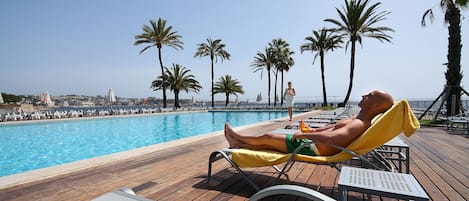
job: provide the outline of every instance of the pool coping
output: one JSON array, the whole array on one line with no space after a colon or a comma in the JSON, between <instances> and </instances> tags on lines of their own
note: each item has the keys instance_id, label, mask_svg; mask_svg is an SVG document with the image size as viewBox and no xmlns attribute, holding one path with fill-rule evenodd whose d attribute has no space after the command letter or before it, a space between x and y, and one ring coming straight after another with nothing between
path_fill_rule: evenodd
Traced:
<instances>
[{"instance_id":1,"label":"pool coping","mask_svg":"<svg viewBox=\"0 0 469 201\"><path fill-rule=\"evenodd\" d=\"M163 143L151 145L131 150L96 157L59 165L33 170L26 172L0 177L0 189L4 189L20 185L34 182L83 170L128 159L178 146L189 143L201 140L224 135L223 130L222 130L212 132L190 137ZM273 119L237 127L237 129L246 129L260 126L273 122L271 121L287 120L287 117L280 117L282 118Z\"/></svg>"}]
</instances>

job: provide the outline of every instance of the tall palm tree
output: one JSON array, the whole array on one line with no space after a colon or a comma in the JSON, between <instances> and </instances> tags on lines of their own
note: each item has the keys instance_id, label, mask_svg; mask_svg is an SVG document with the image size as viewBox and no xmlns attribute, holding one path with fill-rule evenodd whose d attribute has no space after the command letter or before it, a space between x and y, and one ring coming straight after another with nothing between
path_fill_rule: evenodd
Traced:
<instances>
[{"instance_id":1,"label":"tall palm tree","mask_svg":"<svg viewBox=\"0 0 469 201\"><path fill-rule=\"evenodd\" d=\"M165 66L165 74L153 81L151 86L154 90L158 90L164 87L168 87L174 94L174 108L180 108L179 99L179 93L182 91L188 92L192 91L198 93L202 87L197 80L194 79L194 75L190 74L190 70L178 64L173 64L172 68L169 69Z\"/></svg>"},{"instance_id":2,"label":"tall palm tree","mask_svg":"<svg viewBox=\"0 0 469 201\"><path fill-rule=\"evenodd\" d=\"M211 103L212 107L214 107L214 91L213 93L214 87L214 62L216 63L220 58L222 62L225 59L229 60L230 59L230 55L225 49L225 44L221 43L221 39L213 40L211 38L207 38L207 43L203 43L199 44L195 54L194 57L199 57L210 56L211 62Z\"/></svg>"},{"instance_id":3,"label":"tall palm tree","mask_svg":"<svg viewBox=\"0 0 469 201\"><path fill-rule=\"evenodd\" d=\"M168 75L163 71L163 74L159 76L154 80L152 82L150 86L151 89L153 89L153 91L164 90L162 89L167 89L170 85L168 81ZM166 70L166 66L165 68L164 70Z\"/></svg>"},{"instance_id":4,"label":"tall palm tree","mask_svg":"<svg viewBox=\"0 0 469 201\"><path fill-rule=\"evenodd\" d=\"M276 98L275 96L274 106L276 105L277 101L277 82L279 73L281 73L281 87L283 90L283 75L284 71L289 71L290 67L294 65L294 61L292 57L290 56L294 54L294 52L289 49L289 45L287 42L280 38L276 39L273 39L271 43L268 44L272 48L274 56L275 76L275 85L274 89ZM281 93L281 104L283 104L283 93Z\"/></svg>"},{"instance_id":5,"label":"tall palm tree","mask_svg":"<svg viewBox=\"0 0 469 201\"><path fill-rule=\"evenodd\" d=\"M290 69L294 64L294 59L290 56L294 54L295 53L288 48L286 48L281 50L278 56L279 56L279 59L277 64L276 67L280 72L281 74L281 89L284 89L284 72L288 72ZM283 105L284 95L283 91L281 91L281 105Z\"/></svg>"},{"instance_id":6,"label":"tall palm tree","mask_svg":"<svg viewBox=\"0 0 469 201\"><path fill-rule=\"evenodd\" d=\"M261 80L262 78L262 73L265 69L267 73L268 81L268 94L267 92L268 98L268 104L270 107L271 103L270 98L271 92L271 73L274 61L274 55L272 49L272 48L265 47L264 52L259 51L254 59L253 63L251 65L254 72L261 71Z\"/></svg>"},{"instance_id":7,"label":"tall palm tree","mask_svg":"<svg viewBox=\"0 0 469 201\"><path fill-rule=\"evenodd\" d=\"M140 54L152 47L157 47L158 51L158 55L161 71L161 75L165 74L164 73L161 51L162 47L165 46L171 47L177 50L179 49L183 49L183 42L180 41L181 37L176 31L171 31L172 26L166 26L166 20L159 18L157 24L154 20L150 20L150 26L144 25L143 28L143 33L135 36L136 41L135 41L134 45L147 44L140 52ZM166 88L163 84L163 107L165 108L167 104L166 101ZM163 79L166 77L162 76L160 77Z\"/></svg>"},{"instance_id":8,"label":"tall palm tree","mask_svg":"<svg viewBox=\"0 0 469 201\"><path fill-rule=\"evenodd\" d=\"M461 50L462 46L461 41L461 17L460 8L467 7L468 0L441 0L440 3L441 8L445 11L445 22L449 24L448 29L449 36L448 39L448 50L447 57L448 61L446 65L448 70L445 72L447 91L450 92L446 94L446 105L448 109L447 114L449 117L460 113L461 100L461 81L463 77L461 70ZM431 8L424 13L421 23L424 27L426 24L426 20L428 17L432 23L433 21L433 13ZM454 100L455 105L453 105L453 94L457 100Z\"/></svg>"},{"instance_id":9,"label":"tall palm tree","mask_svg":"<svg viewBox=\"0 0 469 201\"><path fill-rule=\"evenodd\" d=\"M351 45L350 77L347 94L341 106L345 106L348 102L352 89L355 65L355 51L356 42L362 43L363 37L375 38L381 42L389 42L393 38L385 33L390 31L393 32L394 30L388 27L374 27L375 24L386 19L385 16L391 13L384 11L376 13L381 3L379 2L368 7L369 0L352 0L349 2L345 0L345 6L342 11L336 8L340 18L340 20L330 19L325 19L325 21L335 24L338 27L334 30L349 38L346 44L346 49L350 43Z\"/></svg>"},{"instance_id":10,"label":"tall palm tree","mask_svg":"<svg viewBox=\"0 0 469 201\"><path fill-rule=\"evenodd\" d=\"M320 57L321 67L322 88L323 94L323 107L328 105L327 101L327 97L324 70L325 72L324 57L328 50L332 51L336 48L340 48L343 42L341 36L336 34L332 31L325 28L323 28L319 30L313 30L313 36L309 36L305 38L308 42L301 45L300 49L302 54L305 50L306 51L316 52L313 59L313 64L318 56Z\"/></svg>"},{"instance_id":11,"label":"tall palm tree","mask_svg":"<svg viewBox=\"0 0 469 201\"><path fill-rule=\"evenodd\" d=\"M226 101L225 100L225 105L226 107L229 103L229 95L231 95L244 94L244 91L241 84L240 83L237 79L232 79L231 75L225 75L220 78L218 82L215 83L213 92L214 94L221 93L225 93Z\"/></svg>"}]
</instances>

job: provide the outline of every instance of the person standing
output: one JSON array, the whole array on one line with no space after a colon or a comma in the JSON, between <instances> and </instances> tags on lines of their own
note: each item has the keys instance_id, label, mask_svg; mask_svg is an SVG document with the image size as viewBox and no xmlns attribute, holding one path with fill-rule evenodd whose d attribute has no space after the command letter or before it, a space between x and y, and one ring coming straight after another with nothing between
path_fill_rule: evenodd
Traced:
<instances>
[{"instance_id":1,"label":"person standing","mask_svg":"<svg viewBox=\"0 0 469 201\"><path fill-rule=\"evenodd\" d=\"M284 96L284 100L286 101L286 105L288 109L289 119L289 121L292 121L293 110L294 100L294 96L296 96L296 94L295 90L292 86L292 82L290 80L288 83L288 88L285 89Z\"/></svg>"}]
</instances>

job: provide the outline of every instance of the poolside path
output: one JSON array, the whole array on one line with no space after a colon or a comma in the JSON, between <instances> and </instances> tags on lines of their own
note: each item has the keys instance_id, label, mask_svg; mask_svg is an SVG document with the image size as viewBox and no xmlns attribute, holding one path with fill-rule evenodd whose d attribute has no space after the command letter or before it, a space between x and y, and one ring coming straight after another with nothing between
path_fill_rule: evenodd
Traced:
<instances>
[{"instance_id":1,"label":"poolside path","mask_svg":"<svg viewBox=\"0 0 469 201\"><path fill-rule=\"evenodd\" d=\"M134 189L138 195L157 200L245 200L255 192L223 159L214 163L212 181L207 185L206 180L208 156L213 150L228 147L221 131L210 137L202 140L198 140L124 160L113 162L51 178L0 189L0 200L89 200L99 195L113 190L120 187L129 187ZM402 137L411 147L411 171L433 200L469 200L469 195L469 145L469 139L461 135L454 135L443 128L427 127L422 127L410 138ZM334 168L309 164L297 163L289 174L291 182L282 179L281 183L292 183L312 188L332 197L337 197L337 179L338 173ZM273 171L270 167L248 169L247 173L262 187L270 186L274 180ZM244 127L239 130L244 133L261 133L283 127L291 122L285 121L272 121L256 126ZM362 200L362 194L349 193L349 200ZM314 114L308 113L294 117L296 121ZM274 200L295 200L295 197L278 197ZM372 196L370 200L379 200L378 196Z\"/></svg>"}]
</instances>

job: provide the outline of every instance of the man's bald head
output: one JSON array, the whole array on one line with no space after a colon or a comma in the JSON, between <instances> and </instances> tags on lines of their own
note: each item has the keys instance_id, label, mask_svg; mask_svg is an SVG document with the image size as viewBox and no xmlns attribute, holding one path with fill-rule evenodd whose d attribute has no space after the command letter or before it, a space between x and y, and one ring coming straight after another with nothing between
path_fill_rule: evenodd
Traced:
<instances>
[{"instance_id":1,"label":"man's bald head","mask_svg":"<svg viewBox=\"0 0 469 201\"><path fill-rule=\"evenodd\" d=\"M386 111L393 105L394 101L391 95L388 93L384 91L380 90L375 90L363 96L362 95L362 99L359 103L359 106L368 113L372 115L376 115L380 113L382 113Z\"/></svg>"},{"instance_id":2,"label":"man's bald head","mask_svg":"<svg viewBox=\"0 0 469 201\"><path fill-rule=\"evenodd\" d=\"M378 109L376 110L380 113L387 111L394 103L394 101L391 95L388 93L384 91L380 90L377 90L373 91L376 96L377 99L379 103L377 107Z\"/></svg>"}]
</instances>

